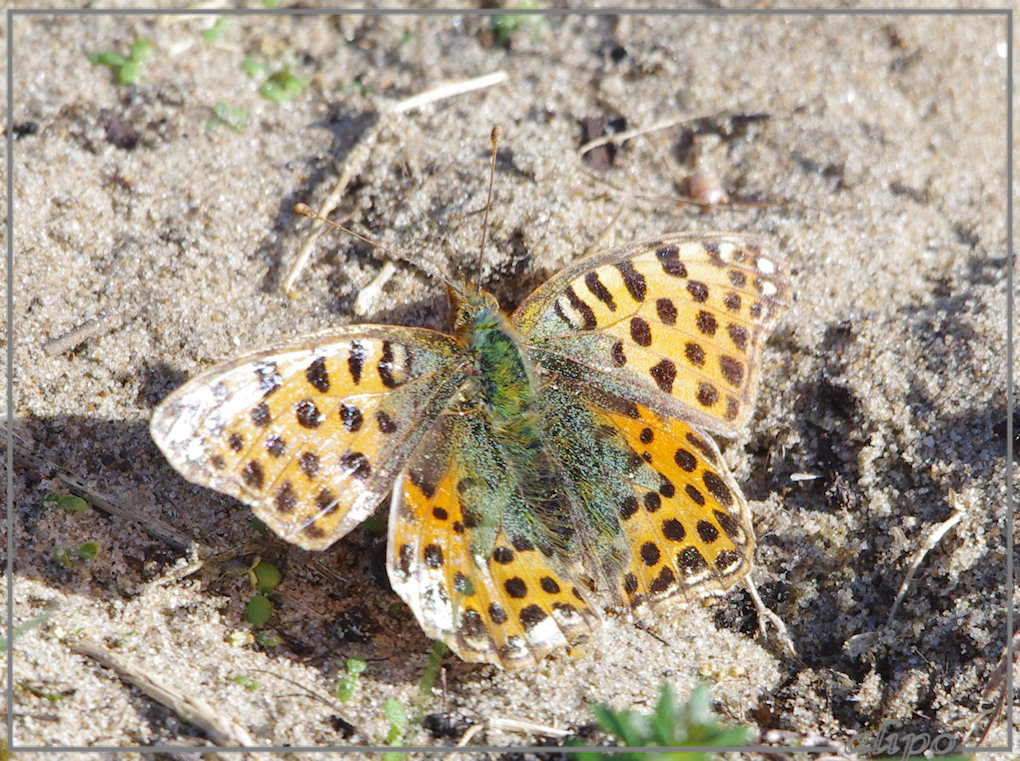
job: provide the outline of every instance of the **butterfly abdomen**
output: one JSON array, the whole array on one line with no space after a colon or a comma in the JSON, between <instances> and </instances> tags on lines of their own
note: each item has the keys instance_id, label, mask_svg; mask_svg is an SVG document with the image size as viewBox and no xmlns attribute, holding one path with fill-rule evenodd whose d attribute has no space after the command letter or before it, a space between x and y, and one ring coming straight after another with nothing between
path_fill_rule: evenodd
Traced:
<instances>
[{"instance_id":1,"label":"butterfly abdomen","mask_svg":"<svg viewBox=\"0 0 1020 761\"><path fill-rule=\"evenodd\" d=\"M570 533L562 503L562 475L558 464L549 452L549 444L543 430L543 413L542 400L529 367L518 335L488 294L479 294L479 298L466 301L458 317L458 325L462 325L461 339L474 361L474 377L478 387L477 401L506 470L506 477L513 480L519 494L532 512L530 522L533 532L561 544Z\"/></svg>"}]
</instances>

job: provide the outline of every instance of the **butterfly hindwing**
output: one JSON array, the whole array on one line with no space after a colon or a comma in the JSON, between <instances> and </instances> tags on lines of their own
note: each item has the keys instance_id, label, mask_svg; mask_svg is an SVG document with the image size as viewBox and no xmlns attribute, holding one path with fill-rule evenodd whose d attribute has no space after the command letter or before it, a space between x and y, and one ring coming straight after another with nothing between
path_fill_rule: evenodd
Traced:
<instances>
[{"instance_id":1,"label":"butterfly hindwing","mask_svg":"<svg viewBox=\"0 0 1020 761\"><path fill-rule=\"evenodd\" d=\"M511 670L534 664L551 649L566 645L593 629L598 619L552 555L515 517L523 514L518 487L506 474L479 415L455 412L444 416L422 443L394 490L388 538L388 568L392 586L411 608L428 636L442 640L464 660L491 662Z\"/></svg>"},{"instance_id":2,"label":"butterfly hindwing","mask_svg":"<svg viewBox=\"0 0 1020 761\"><path fill-rule=\"evenodd\" d=\"M634 492L620 511L622 533L627 537L628 559L618 580L623 596L633 607L645 602L652 606L676 602L689 602L694 598L727 589L750 571L754 540L747 504L711 438L701 434L686 421L676 418L666 418L638 404L628 408L597 410L598 421L617 430L624 445L637 454L643 464L639 472L625 478ZM655 472L652 489L642 470Z\"/></svg>"},{"instance_id":3,"label":"butterfly hindwing","mask_svg":"<svg viewBox=\"0 0 1020 761\"><path fill-rule=\"evenodd\" d=\"M252 506L257 516L282 537L306 549L324 549L366 518L386 495L415 445L462 383L459 345L448 336L424 329L383 326L351 326L330 330L246 355L196 376L162 402L153 415L150 434L170 462L189 480L230 495Z\"/></svg>"},{"instance_id":4,"label":"butterfly hindwing","mask_svg":"<svg viewBox=\"0 0 1020 761\"><path fill-rule=\"evenodd\" d=\"M526 338L536 363L587 384L689 420L708 430L731 435L741 428L752 410L763 342L789 304L789 281L762 238L721 233L702 235L669 235L598 253L557 273L526 299L510 318Z\"/></svg>"}]
</instances>

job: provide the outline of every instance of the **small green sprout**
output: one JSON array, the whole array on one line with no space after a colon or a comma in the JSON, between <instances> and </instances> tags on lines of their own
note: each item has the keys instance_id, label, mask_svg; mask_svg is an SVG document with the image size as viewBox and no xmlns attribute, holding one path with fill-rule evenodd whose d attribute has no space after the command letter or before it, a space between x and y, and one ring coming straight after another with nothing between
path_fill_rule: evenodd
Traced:
<instances>
[{"instance_id":1,"label":"small green sprout","mask_svg":"<svg viewBox=\"0 0 1020 761\"><path fill-rule=\"evenodd\" d=\"M403 705L391 698L386 698L384 705L384 714L390 725L390 729L387 735L386 743L391 746L398 745L407 727L407 715ZM397 761L403 754L391 752L384 754L384 761Z\"/></svg>"},{"instance_id":2,"label":"small green sprout","mask_svg":"<svg viewBox=\"0 0 1020 761\"><path fill-rule=\"evenodd\" d=\"M339 681L335 693L337 698L342 702L347 702L353 695L358 676L366 670L367 664L365 660L357 657L350 657L346 659L346 667L348 675Z\"/></svg>"},{"instance_id":3,"label":"small green sprout","mask_svg":"<svg viewBox=\"0 0 1020 761\"><path fill-rule=\"evenodd\" d=\"M97 543L90 541L81 545L76 552L79 559L90 559L96 556L99 550Z\"/></svg>"},{"instance_id":4,"label":"small green sprout","mask_svg":"<svg viewBox=\"0 0 1020 761\"><path fill-rule=\"evenodd\" d=\"M272 564L261 560L253 569L254 574L258 590L264 594L271 594L280 583L282 579L281 572Z\"/></svg>"},{"instance_id":5,"label":"small green sprout","mask_svg":"<svg viewBox=\"0 0 1020 761\"><path fill-rule=\"evenodd\" d=\"M309 82L306 78L294 73L290 64L284 64L270 73L268 67L258 60L250 58L243 62L242 67L248 76L255 80L263 80L259 88L260 95L279 105L294 95L299 94L308 86Z\"/></svg>"},{"instance_id":6,"label":"small green sprout","mask_svg":"<svg viewBox=\"0 0 1020 761\"><path fill-rule=\"evenodd\" d=\"M359 79L356 78L346 84L345 89L350 92L356 93L358 95L365 95L370 92L370 88Z\"/></svg>"},{"instance_id":7,"label":"small green sprout","mask_svg":"<svg viewBox=\"0 0 1020 761\"><path fill-rule=\"evenodd\" d=\"M261 62L253 58L247 58L242 63L242 68L250 79L263 79L266 75L266 66Z\"/></svg>"},{"instance_id":8,"label":"small green sprout","mask_svg":"<svg viewBox=\"0 0 1020 761\"><path fill-rule=\"evenodd\" d=\"M89 541L85 543L75 550L60 546L56 547L53 551L52 555L52 559L66 569L70 570L75 560L84 560L94 558L98 553L99 549L97 543Z\"/></svg>"},{"instance_id":9,"label":"small green sprout","mask_svg":"<svg viewBox=\"0 0 1020 761\"><path fill-rule=\"evenodd\" d=\"M30 693L35 697L46 700L52 704L75 693L74 689L69 689L58 692L48 691L25 682L19 682L18 686Z\"/></svg>"},{"instance_id":10,"label":"small green sprout","mask_svg":"<svg viewBox=\"0 0 1020 761\"><path fill-rule=\"evenodd\" d=\"M246 610L246 617L249 622L256 626L261 626L268 622L272 615L273 609L272 604L267 597L261 594L255 594L249 601Z\"/></svg>"},{"instance_id":11,"label":"small green sprout","mask_svg":"<svg viewBox=\"0 0 1020 761\"><path fill-rule=\"evenodd\" d=\"M139 40L132 44L129 55L125 57L121 54L114 51L94 52L87 54L89 61L94 64L106 65L115 71L120 82L124 84L134 84L142 75L142 63L152 51L151 43Z\"/></svg>"},{"instance_id":12,"label":"small green sprout","mask_svg":"<svg viewBox=\"0 0 1020 761\"><path fill-rule=\"evenodd\" d=\"M534 32L546 24L545 16L537 14L515 13L509 14L495 14L489 17L489 29L498 45L508 45L513 35L519 30L525 29ZM530 10L536 8L537 4L528 0L515 5L514 10Z\"/></svg>"},{"instance_id":13,"label":"small green sprout","mask_svg":"<svg viewBox=\"0 0 1020 761\"><path fill-rule=\"evenodd\" d=\"M280 571L272 564L256 558L256 562L248 571L249 580L256 593L249 601L246 611L246 616L249 622L257 626L263 625L271 618L273 607L268 595L272 594L282 579Z\"/></svg>"},{"instance_id":14,"label":"small green sprout","mask_svg":"<svg viewBox=\"0 0 1020 761\"><path fill-rule=\"evenodd\" d=\"M264 648L271 648L278 647L282 642L282 638L274 632L270 631L258 631L255 636L255 640L258 645Z\"/></svg>"},{"instance_id":15,"label":"small green sprout","mask_svg":"<svg viewBox=\"0 0 1020 761\"><path fill-rule=\"evenodd\" d=\"M133 637L137 636L137 630L129 630L116 636L113 641L113 646L117 648L123 647L129 643Z\"/></svg>"},{"instance_id":16,"label":"small green sprout","mask_svg":"<svg viewBox=\"0 0 1020 761\"><path fill-rule=\"evenodd\" d=\"M49 493L42 500L43 505L74 513L83 512L89 509L89 504L83 499L75 495L69 494L65 494Z\"/></svg>"},{"instance_id":17,"label":"small green sprout","mask_svg":"<svg viewBox=\"0 0 1020 761\"><path fill-rule=\"evenodd\" d=\"M205 124L205 130L211 131L221 125L225 126L238 133L243 132L248 123L247 114L241 109L233 107L219 100L212 109L212 114ZM265 535L268 531L263 522L252 516L250 523L255 531Z\"/></svg>"},{"instance_id":18,"label":"small green sprout","mask_svg":"<svg viewBox=\"0 0 1020 761\"><path fill-rule=\"evenodd\" d=\"M449 651L447 645L441 641L435 640L433 643L429 658L423 671L419 684L419 702L423 703L431 697L432 689L439 674L442 664L443 659Z\"/></svg>"},{"instance_id":19,"label":"small green sprout","mask_svg":"<svg viewBox=\"0 0 1020 761\"><path fill-rule=\"evenodd\" d=\"M213 43L222 38L231 25L229 20L224 17L219 17L211 27L202 32L203 40L207 43Z\"/></svg>"},{"instance_id":20,"label":"small green sprout","mask_svg":"<svg viewBox=\"0 0 1020 761\"><path fill-rule=\"evenodd\" d=\"M254 691L260 688L259 683L254 679L245 675L236 675L230 680L244 687L250 691Z\"/></svg>"},{"instance_id":21,"label":"small green sprout","mask_svg":"<svg viewBox=\"0 0 1020 761\"><path fill-rule=\"evenodd\" d=\"M263 535L267 535L269 532L268 528L265 523L256 517L252 516L249 521L251 528L257 533ZM245 115L245 123L247 123L247 118ZM214 114L216 110L214 107Z\"/></svg>"},{"instance_id":22,"label":"small green sprout","mask_svg":"<svg viewBox=\"0 0 1020 761\"><path fill-rule=\"evenodd\" d=\"M751 739L751 729L741 726L724 727L711 712L709 683L701 683L694 689L687 703L678 706L668 684L663 685L661 696L651 718L628 710L618 712L604 706L597 705L591 708L600 726L617 737L622 745L637 748L653 746L678 748L704 746L724 748L745 745ZM717 754L700 752L694 753L681 751L649 754L638 751L633 753L613 753L584 752L576 754L577 761L707 761Z\"/></svg>"},{"instance_id":23,"label":"small green sprout","mask_svg":"<svg viewBox=\"0 0 1020 761\"><path fill-rule=\"evenodd\" d=\"M259 91L261 95L279 105L292 96L300 93L308 86L309 81L305 78L293 73L288 65L269 76L267 81L262 84Z\"/></svg>"},{"instance_id":24,"label":"small green sprout","mask_svg":"<svg viewBox=\"0 0 1020 761\"><path fill-rule=\"evenodd\" d=\"M12 644L23 634L44 624L57 610L59 606L55 604L51 604L44 609L41 613L13 627L11 639ZM7 636L0 636L0 649L6 650L7 646Z\"/></svg>"}]
</instances>

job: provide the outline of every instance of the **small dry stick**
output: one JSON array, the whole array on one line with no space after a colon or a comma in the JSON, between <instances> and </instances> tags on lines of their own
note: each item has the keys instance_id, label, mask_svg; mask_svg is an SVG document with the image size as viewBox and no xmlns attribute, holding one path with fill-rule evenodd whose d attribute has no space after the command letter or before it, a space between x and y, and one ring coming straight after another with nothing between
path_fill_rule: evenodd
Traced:
<instances>
[{"instance_id":1,"label":"small dry stick","mask_svg":"<svg viewBox=\"0 0 1020 761\"><path fill-rule=\"evenodd\" d=\"M221 716L209 705L199 698L187 695L166 683L157 680L125 659L96 642L87 638L81 638L67 643L73 651L91 658L114 671L126 681L139 689L154 700L170 709L185 722L202 730L212 742L222 746L250 746L256 744L245 729L226 717Z\"/></svg>"},{"instance_id":2,"label":"small dry stick","mask_svg":"<svg viewBox=\"0 0 1020 761\"><path fill-rule=\"evenodd\" d=\"M407 99L378 107L378 119L361 137L359 142L347 156L340 176L333 188L320 205L319 214L327 218L337 207L350 182L361 168L376 143L387 116L400 114L436 101L499 84L507 79L507 73L499 71L487 75L439 86ZM307 265L314 246L324 229L322 223L318 221L309 229L295 259L282 284L282 291L291 297L296 282Z\"/></svg>"},{"instance_id":3,"label":"small dry stick","mask_svg":"<svg viewBox=\"0 0 1020 761\"><path fill-rule=\"evenodd\" d=\"M673 117L642 127L596 138L582 145L577 152L578 157L582 157L591 150L611 142L621 142L655 131L671 128L690 120L690 117Z\"/></svg>"},{"instance_id":4,"label":"small dry stick","mask_svg":"<svg viewBox=\"0 0 1020 761\"><path fill-rule=\"evenodd\" d=\"M373 280L359 291L353 306L353 313L363 318L373 308L385 285L397 271L396 265L392 261L387 260Z\"/></svg>"},{"instance_id":5,"label":"small dry stick","mask_svg":"<svg viewBox=\"0 0 1020 761\"><path fill-rule=\"evenodd\" d=\"M571 731L519 719L489 717L484 723L471 726L465 733L457 744L457 747L467 747L476 734L484 730L498 730L536 734L548 737L569 737Z\"/></svg>"},{"instance_id":6,"label":"small dry stick","mask_svg":"<svg viewBox=\"0 0 1020 761\"><path fill-rule=\"evenodd\" d=\"M56 356L67 352L92 337L110 332L120 326L123 322L123 316L113 311L106 311L88 319L77 327L61 335L46 341L42 344L42 350L46 356Z\"/></svg>"},{"instance_id":7,"label":"small dry stick","mask_svg":"<svg viewBox=\"0 0 1020 761\"><path fill-rule=\"evenodd\" d=\"M891 623L896 612L906 593L919 567L928 553L938 544L948 531L962 519L963 513L959 496L955 491L950 490L950 503L954 511L950 518L937 526L915 553L907 573L902 582L889 612L886 623L887 628Z\"/></svg>"},{"instance_id":8,"label":"small dry stick","mask_svg":"<svg viewBox=\"0 0 1020 761\"><path fill-rule=\"evenodd\" d=\"M213 553L212 549L181 533L167 523L158 518L136 509L116 504L97 491L87 486L73 476L62 471L58 466L36 455L21 445L16 440L14 448L17 459L28 464L37 470L51 474L50 477L63 483L69 492L111 515L131 521L139 526L151 536L183 552L195 551L203 555Z\"/></svg>"},{"instance_id":9,"label":"small dry stick","mask_svg":"<svg viewBox=\"0 0 1020 761\"><path fill-rule=\"evenodd\" d=\"M990 710L979 713L972 722L967 732L961 740L961 745L965 745L969 738L973 735L977 725L983 718L987 718L987 722L976 743L980 747L984 742L993 727L998 721L1004 709L1007 696L1006 683L1006 674L1008 669L1016 665L1020 658L1020 626L1014 630L1012 638L1012 648L1008 642L1004 648L997 665L982 693L982 701L986 701L995 689L999 691L995 706ZM1012 664L1009 656L1012 649Z\"/></svg>"},{"instance_id":10,"label":"small dry stick","mask_svg":"<svg viewBox=\"0 0 1020 761\"><path fill-rule=\"evenodd\" d=\"M764 639L769 637L763 621L768 619L776 629L780 643L788 649L790 653L796 656L797 652L793 641L789 634L784 621L774 612L767 607L761 599L754 583L749 574L744 580L746 587L756 607L759 618L759 630Z\"/></svg>"}]
</instances>

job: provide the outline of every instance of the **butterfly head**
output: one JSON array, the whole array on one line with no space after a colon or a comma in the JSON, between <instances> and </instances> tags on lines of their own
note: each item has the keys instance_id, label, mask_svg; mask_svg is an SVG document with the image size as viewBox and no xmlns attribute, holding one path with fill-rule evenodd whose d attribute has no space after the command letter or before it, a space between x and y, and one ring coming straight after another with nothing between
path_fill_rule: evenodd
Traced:
<instances>
[{"instance_id":1,"label":"butterfly head","mask_svg":"<svg viewBox=\"0 0 1020 761\"><path fill-rule=\"evenodd\" d=\"M453 314L453 329L454 333L462 343L478 330L482 324L499 320L500 308L497 300L494 295L474 285L469 284L460 288L455 288L448 285L448 294Z\"/></svg>"}]
</instances>

